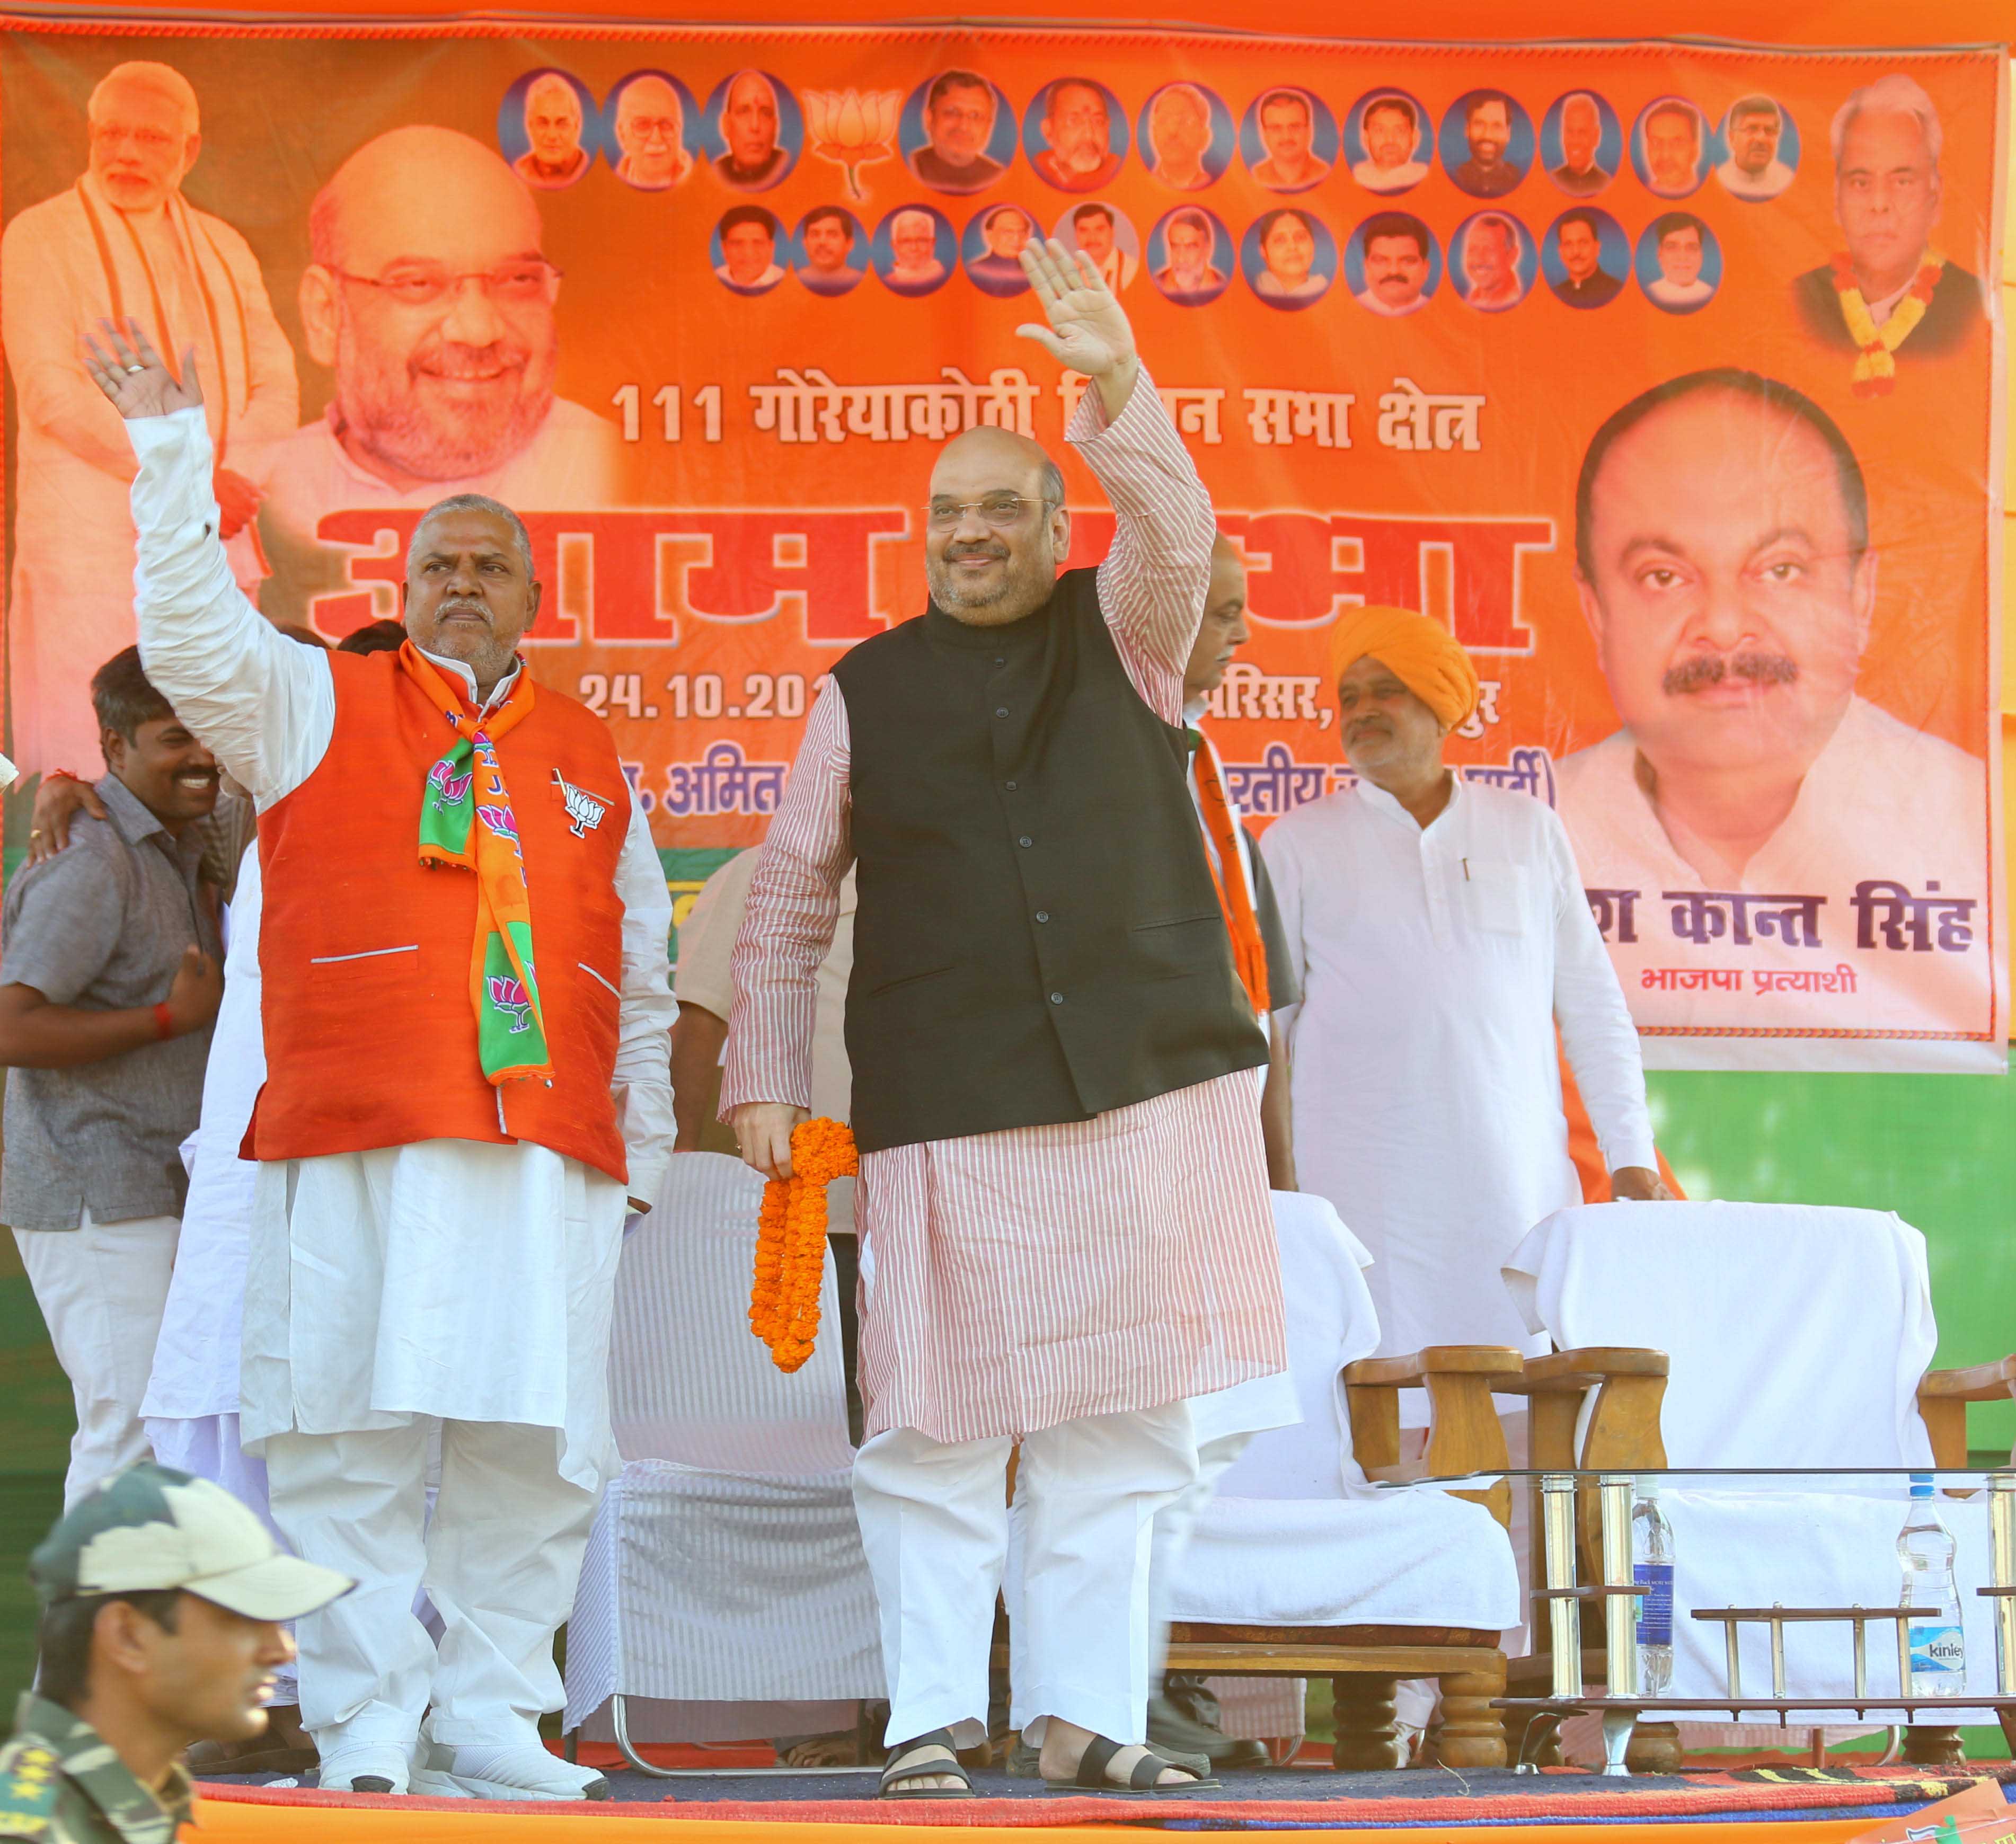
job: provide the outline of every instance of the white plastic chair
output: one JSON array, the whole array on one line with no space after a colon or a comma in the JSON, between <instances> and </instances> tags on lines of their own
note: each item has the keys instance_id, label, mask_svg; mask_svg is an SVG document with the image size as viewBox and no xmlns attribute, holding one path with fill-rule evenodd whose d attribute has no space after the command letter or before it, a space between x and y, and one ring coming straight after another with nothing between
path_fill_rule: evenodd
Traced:
<instances>
[{"instance_id":1,"label":"white plastic chair","mask_svg":"<svg viewBox=\"0 0 2016 1844\"><path fill-rule=\"evenodd\" d=\"M855 1702L884 1695L876 1605L855 1514L837 1293L830 1265L822 1285L820 1333L812 1356L795 1375L779 1371L747 1321L761 1179L736 1159L699 1152L673 1157L658 1203L625 1242L617 1282L610 1353L612 1422L621 1462L598 1506L568 1632L564 1727L578 1731L607 1706L616 1744L638 1770L664 1775L635 1752L626 1700L716 1706L711 1735L723 1739L721 1705L749 1706L740 1734L773 1733L795 1713L779 1706L843 1703L850 1724Z\"/></svg>"}]
</instances>

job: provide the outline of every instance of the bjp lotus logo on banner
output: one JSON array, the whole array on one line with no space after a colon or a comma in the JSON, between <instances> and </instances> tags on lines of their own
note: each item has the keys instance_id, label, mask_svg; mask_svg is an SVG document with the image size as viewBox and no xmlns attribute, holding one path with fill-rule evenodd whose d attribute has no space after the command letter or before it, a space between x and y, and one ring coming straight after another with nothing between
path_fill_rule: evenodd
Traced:
<instances>
[{"instance_id":1,"label":"bjp lotus logo on banner","mask_svg":"<svg viewBox=\"0 0 2016 1844\"><path fill-rule=\"evenodd\" d=\"M892 158L902 96L898 90L859 92L851 88L840 92L807 91L803 98L812 153L842 167L852 197L858 201L867 196L859 177L862 167Z\"/></svg>"}]
</instances>

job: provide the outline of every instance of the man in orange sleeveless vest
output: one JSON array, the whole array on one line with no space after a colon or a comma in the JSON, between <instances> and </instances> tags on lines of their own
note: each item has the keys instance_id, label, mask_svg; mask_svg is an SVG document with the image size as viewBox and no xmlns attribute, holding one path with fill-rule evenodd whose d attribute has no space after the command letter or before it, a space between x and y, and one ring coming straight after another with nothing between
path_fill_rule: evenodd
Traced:
<instances>
[{"instance_id":1,"label":"man in orange sleeveless vest","mask_svg":"<svg viewBox=\"0 0 2016 1844\"><path fill-rule=\"evenodd\" d=\"M218 535L209 445L192 353L172 372L132 322L91 343L90 374L124 417L136 454L137 615L148 670L256 802L263 879L262 1022L268 1067L245 1147L262 1164L248 1276L241 1387L243 1444L267 1462L273 1518L303 1555L358 1579L356 1592L300 1623L301 1709L329 1788L510 1798L607 1797L607 1781L543 1750L537 1719L562 1702L551 1641L569 1609L610 1441L605 1374L612 1294L627 1199L655 1197L673 1134L668 1069L667 887L607 729L580 704L531 681L515 649L541 598L523 523L495 501L458 494L429 510L409 545L403 606L409 641L396 654L329 656L289 642L237 592ZM430 1519L424 1496L430 1425L441 1423L441 1490ZM445 1627L438 1649L410 1609L423 1585Z\"/></svg>"}]
</instances>

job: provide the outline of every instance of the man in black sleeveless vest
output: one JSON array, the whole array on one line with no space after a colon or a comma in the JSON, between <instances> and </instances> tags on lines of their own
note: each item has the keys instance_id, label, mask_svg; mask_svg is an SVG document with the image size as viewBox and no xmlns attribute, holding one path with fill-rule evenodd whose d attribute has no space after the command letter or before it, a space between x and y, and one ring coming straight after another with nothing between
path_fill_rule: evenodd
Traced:
<instances>
[{"instance_id":1,"label":"man in black sleeveless vest","mask_svg":"<svg viewBox=\"0 0 2016 1844\"><path fill-rule=\"evenodd\" d=\"M947 444L932 473L926 521L929 609L846 655L823 692L754 879L733 962L736 991L722 1097L746 1159L769 1176L789 1171L790 1128L805 1116L815 986L849 862L858 866L855 958L847 1010L863 1259L861 1370L868 1436L856 1459L855 1494L880 1605L891 1706L885 1797L970 1793L955 1751L983 1739L992 1613L1006 1544L1006 1467L1017 1440L1024 1491L1024 1673L1013 1709L1052 1781L1144 1790L1194 1786L1207 1764L1173 1765L1143 1743L1150 1525L1197 1473L1186 1398L1285 1368L1280 1285L1258 1105L1268 1048L1237 977L1186 784L1182 679L1205 599L1215 526L1208 495L1137 357L1128 319L1092 264L1053 242L1021 257L1048 322L1019 329L1086 381L1066 433L1114 504L1115 536L1101 566L1058 573L1071 537L1060 470L1027 435L977 427Z\"/></svg>"}]
</instances>

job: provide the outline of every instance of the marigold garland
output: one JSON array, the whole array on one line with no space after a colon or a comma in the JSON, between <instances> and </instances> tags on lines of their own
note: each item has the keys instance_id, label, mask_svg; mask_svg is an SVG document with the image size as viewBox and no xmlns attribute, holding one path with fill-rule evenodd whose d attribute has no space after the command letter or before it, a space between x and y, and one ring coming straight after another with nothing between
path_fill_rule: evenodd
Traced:
<instances>
[{"instance_id":1,"label":"marigold garland","mask_svg":"<svg viewBox=\"0 0 2016 1844\"><path fill-rule=\"evenodd\" d=\"M1895 370L1893 354L1921 322L1929 307L1947 259L1942 252L1930 248L1906 294L1881 328L1877 328L1855 275L1852 258L1845 252L1831 258L1833 278L1847 329L1859 350L1851 375L1854 394L1866 397L1886 394L1894 388Z\"/></svg>"},{"instance_id":2,"label":"marigold garland","mask_svg":"<svg viewBox=\"0 0 2016 1844\"><path fill-rule=\"evenodd\" d=\"M816 1118L797 1123L791 1134L792 1177L766 1183L760 1215L749 1319L753 1332L769 1347L776 1367L789 1374L800 1368L811 1355L818 1329L827 1228L826 1187L834 1178L856 1174L859 1161L851 1129L830 1118Z\"/></svg>"}]
</instances>

